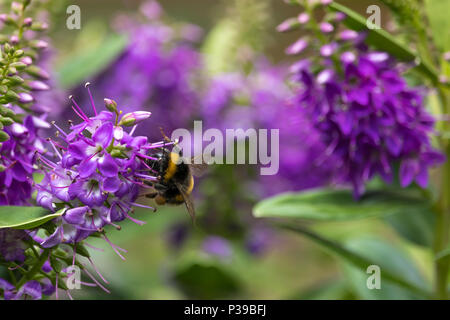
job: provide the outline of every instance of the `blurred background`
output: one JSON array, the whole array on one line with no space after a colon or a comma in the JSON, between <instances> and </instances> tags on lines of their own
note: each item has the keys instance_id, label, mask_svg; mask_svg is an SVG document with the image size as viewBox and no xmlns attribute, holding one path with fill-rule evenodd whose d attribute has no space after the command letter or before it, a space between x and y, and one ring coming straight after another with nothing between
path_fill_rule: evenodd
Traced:
<instances>
[{"instance_id":1,"label":"blurred background","mask_svg":"<svg viewBox=\"0 0 450 320\"><path fill-rule=\"evenodd\" d=\"M206 93L212 91L202 89L211 85L234 82L221 75L238 75L237 83L247 88L247 80L262 75L282 77L285 67L294 60L286 56L284 50L299 37L299 33L279 34L275 27L287 18L298 15L298 8L277 0L266 1L164 0L160 2L161 9L152 8L140 9L143 1L98 0L70 2L81 8L81 30L66 29L66 1L51 2L53 22L50 35L54 50L51 61L60 86L55 101L65 101L63 97L73 94L88 108L87 96L83 84L89 80L96 101L100 104L104 96L115 99L121 107L141 109L141 102L152 111L156 120L141 133L160 140L158 122L167 130L189 126L193 119L202 120L214 127L219 120L229 116L223 113L209 114ZM376 294L366 288L367 275L352 267L336 261L315 244L294 234L279 230L269 221L259 221L251 216L252 205L264 197L274 193L273 181L256 178L256 166L222 166L214 168L196 184L195 199L199 224L194 228L184 207L160 207L156 213L143 209L136 212L135 217L147 223L142 226L124 220L121 232L111 228L109 235L112 242L127 250L123 262L103 240L87 242L103 251L92 250L93 259L109 283L110 295L97 288L84 288L73 292L74 297L80 299L196 299L201 298L222 299L310 299L403 298L401 289L388 285ZM381 255L389 243L407 252L421 268L412 272L413 276L431 278L430 253L421 247L400 239L391 227L375 218L360 221L315 223L311 228L332 239L339 240L360 251ZM167 75L148 66L160 66L187 77L163 97L172 97L168 102L150 92L161 83L153 84L154 76ZM376 0L340 1L363 15L370 4L378 4L382 9L382 25L388 29L391 22L388 11ZM284 184L276 187L278 192L311 187L301 183L300 175L293 184L288 175ZM258 92L269 91L276 102L287 88L273 88L269 82L263 82ZM62 122L73 117L68 104L65 110L54 110L54 118ZM170 112L183 113L186 109L193 110L181 123L170 122ZM401 269L405 263L400 253L391 263ZM165 34L168 25L174 33L156 40L154 34ZM212 83L201 83L203 74L208 73ZM254 66L258 60L265 60L261 71ZM146 70L141 77L134 78L140 67ZM147 34L142 30L149 25L154 26ZM163 51L155 53L152 48L164 47ZM229 47L237 42L237 47L230 51ZM281 68L279 73L272 72L273 68ZM134 62L134 69L127 69Z\"/></svg>"}]
</instances>

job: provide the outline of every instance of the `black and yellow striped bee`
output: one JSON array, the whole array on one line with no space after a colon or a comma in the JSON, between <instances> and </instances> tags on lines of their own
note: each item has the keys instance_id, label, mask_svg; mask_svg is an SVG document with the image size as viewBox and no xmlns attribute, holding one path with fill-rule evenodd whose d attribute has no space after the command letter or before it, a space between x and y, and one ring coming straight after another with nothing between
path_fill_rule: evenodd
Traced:
<instances>
[{"instance_id":1,"label":"black and yellow striped bee","mask_svg":"<svg viewBox=\"0 0 450 320\"><path fill-rule=\"evenodd\" d=\"M156 191L145 195L150 198L154 198L156 204L161 205L168 204L179 205L184 203L193 221L195 220L195 208L191 196L194 186L194 176L198 176L202 175L207 167L207 163L198 164L194 164L195 159L191 159L190 163L186 163L187 161L182 157L182 153L171 151L162 147L162 152L151 155L158 160L147 160L147 164L153 172L158 172L157 182L148 182Z\"/></svg>"}]
</instances>

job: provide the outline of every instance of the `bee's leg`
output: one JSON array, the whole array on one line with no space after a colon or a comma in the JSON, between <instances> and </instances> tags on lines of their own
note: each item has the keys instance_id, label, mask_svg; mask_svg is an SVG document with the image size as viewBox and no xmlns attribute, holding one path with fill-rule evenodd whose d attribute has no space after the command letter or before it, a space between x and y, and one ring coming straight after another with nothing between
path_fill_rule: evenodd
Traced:
<instances>
[{"instance_id":1,"label":"bee's leg","mask_svg":"<svg viewBox=\"0 0 450 320\"><path fill-rule=\"evenodd\" d=\"M154 183L152 181L144 180L143 183L148 186L153 187L154 185Z\"/></svg>"},{"instance_id":2,"label":"bee's leg","mask_svg":"<svg viewBox=\"0 0 450 320\"><path fill-rule=\"evenodd\" d=\"M155 183L153 186L156 190L161 191L166 191L168 189L167 186L159 183Z\"/></svg>"},{"instance_id":3,"label":"bee's leg","mask_svg":"<svg viewBox=\"0 0 450 320\"><path fill-rule=\"evenodd\" d=\"M153 199L154 198L158 195L158 192L152 192L144 195L145 197Z\"/></svg>"}]
</instances>

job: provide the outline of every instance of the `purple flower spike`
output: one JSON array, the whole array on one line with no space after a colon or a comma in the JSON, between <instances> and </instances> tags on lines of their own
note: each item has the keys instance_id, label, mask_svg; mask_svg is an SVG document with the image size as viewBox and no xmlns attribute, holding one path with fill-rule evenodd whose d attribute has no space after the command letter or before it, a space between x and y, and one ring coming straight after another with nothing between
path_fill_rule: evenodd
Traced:
<instances>
[{"instance_id":1,"label":"purple flower spike","mask_svg":"<svg viewBox=\"0 0 450 320\"><path fill-rule=\"evenodd\" d=\"M420 90L409 87L391 62L392 58L385 52L348 52L340 54L343 67L343 75L328 68L314 74L307 68L299 69L297 78L303 85L298 95L299 106L306 109L327 148L326 153L315 162L324 163L331 156L336 156L340 169L336 170L336 181L352 183L356 198L364 192L364 183L378 173L388 183L392 182L393 163L400 163L400 180L403 187L409 186L414 180L420 187L425 187L428 179L428 168L444 161L443 156L432 149L429 136L433 129L433 120L425 111Z\"/></svg>"},{"instance_id":2,"label":"purple flower spike","mask_svg":"<svg viewBox=\"0 0 450 320\"><path fill-rule=\"evenodd\" d=\"M55 246L61 243L73 243L81 241L91 234L100 230L107 224L120 228L115 222L128 218L137 223L143 223L130 217L129 213L136 204L139 189L146 180L153 181L158 180L145 162L148 150L154 150L146 137L133 137L133 133L125 131L119 118L121 113L117 109L117 105L113 100L105 99L106 106L115 112L103 111L98 113L92 99L91 105L94 116L89 118L72 97L74 111L80 116L82 122L72 126L69 133L63 132L60 128L61 141L48 140L59 159L51 160L41 155L39 159L44 171L44 178L38 186L37 201L40 205L53 211L57 207L67 209L62 217L54 220L57 227L54 233L46 238L40 240L40 244L47 248ZM132 121L135 126L150 116L149 112L136 111L125 115L121 118L126 122Z\"/></svg>"}]
</instances>

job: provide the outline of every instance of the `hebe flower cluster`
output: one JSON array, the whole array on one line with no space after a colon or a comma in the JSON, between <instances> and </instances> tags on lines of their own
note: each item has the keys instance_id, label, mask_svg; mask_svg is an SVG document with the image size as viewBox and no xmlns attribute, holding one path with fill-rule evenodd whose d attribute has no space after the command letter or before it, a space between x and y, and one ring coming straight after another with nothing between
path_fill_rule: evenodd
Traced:
<instances>
[{"instance_id":1,"label":"hebe flower cluster","mask_svg":"<svg viewBox=\"0 0 450 320\"><path fill-rule=\"evenodd\" d=\"M40 129L50 128L49 124L45 122L45 111L42 107L41 94L50 88L46 82L50 75L42 67L37 66L43 62L42 58L48 43L38 38L39 32L47 29L46 23L36 22L24 13L30 1L25 1L22 3L12 2L9 14L0 14L0 28L2 32L2 54L0 58L0 205L28 205L31 196L32 182L35 160L35 152L44 152L43 141L39 136Z\"/></svg>"},{"instance_id":2,"label":"hebe flower cluster","mask_svg":"<svg viewBox=\"0 0 450 320\"><path fill-rule=\"evenodd\" d=\"M9 132L2 129L16 122L22 122L24 114L33 113L33 103L35 99L32 93L34 91L48 90L48 85L42 80L46 80L50 77L47 72L37 65L42 50L47 49L47 43L37 37L39 31L47 30L47 24L35 21L30 17L26 17L25 11L30 2L25 0L23 3L11 2L11 11L7 14L0 14L0 30L2 30L2 36L0 40L2 53L0 57L0 143L9 139Z\"/></svg>"},{"instance_id":3,"label":"hebe flower cluster","mask_svg":"<svg viewBox=\"0 0 450 320\"><path fill-rule=\"evenodd\" d=\"M429 167L444 161L443 156L432 148L430 136L433 132L434 119L424 109L422 89L409 86L401 75L401 70L393 57L386 53L371 50L364 42L365 34L349 30L337 31L338 25L345 16L334 16L328 21L310 24L310 29L320 35L313 39L302 38L286 50L288 54L299 54L308 47L314 48L319 47L320 55L301 60L292 66L294 81L299 84L296 102L301 109L305 110L314 127L319 133L321 141L327 146L325 155L334 157L332 162L336 164L337 181L352 183L355 196L359 197L364 191L366 181L378 174L389 184L393 181L396 163L400 165L399 174L401 186L406 187L414 181L423 188L427 185ZM306 24L314 18L302 12L295 24ZM287 22L278 27L285 32ZM329 157L325 165L331 162ZM317 43L321 38L323 42Z\"/></svg>"},{"instance_id":4,"label":"hebe flower cluster","mask_svg":"<svg viewBox=\"0 0 450 320\"><path fill-rule=\"evenodd\" d=\"M147 154L169 143L166 142L150 143L145 136L133 136L137 124L150 116L150 112L136 112L123 115L117 109L117 105L113 100L105 99L105 104L109 111L96 112L95 104L91 104L95 115L89 118L72 97L73 109L83 121L77 125L72 124L70 132L66 133L55 124L59 131L59 137L56 141L48 139L58 159L53 161L42 154L39 159L43 169L44 177L41 183L37 185L38 192L37 197L38 204L53 211L65 210L64 214L55 221L56 227L52 234L40 241L42 247L52 247L61 243L77 243L95 232L102 232L104 226L108 224L120 228L116 223L127 218L140 224L143 223L130 216L133 206L143 206L135 202L139 195L139 188L149 187L144 182L157 180L145 159L156 159ZM124 127L132 127L131 131L127 133ZM92 101L92 94L88 91Z\"/></svg>"}]
</instances>

